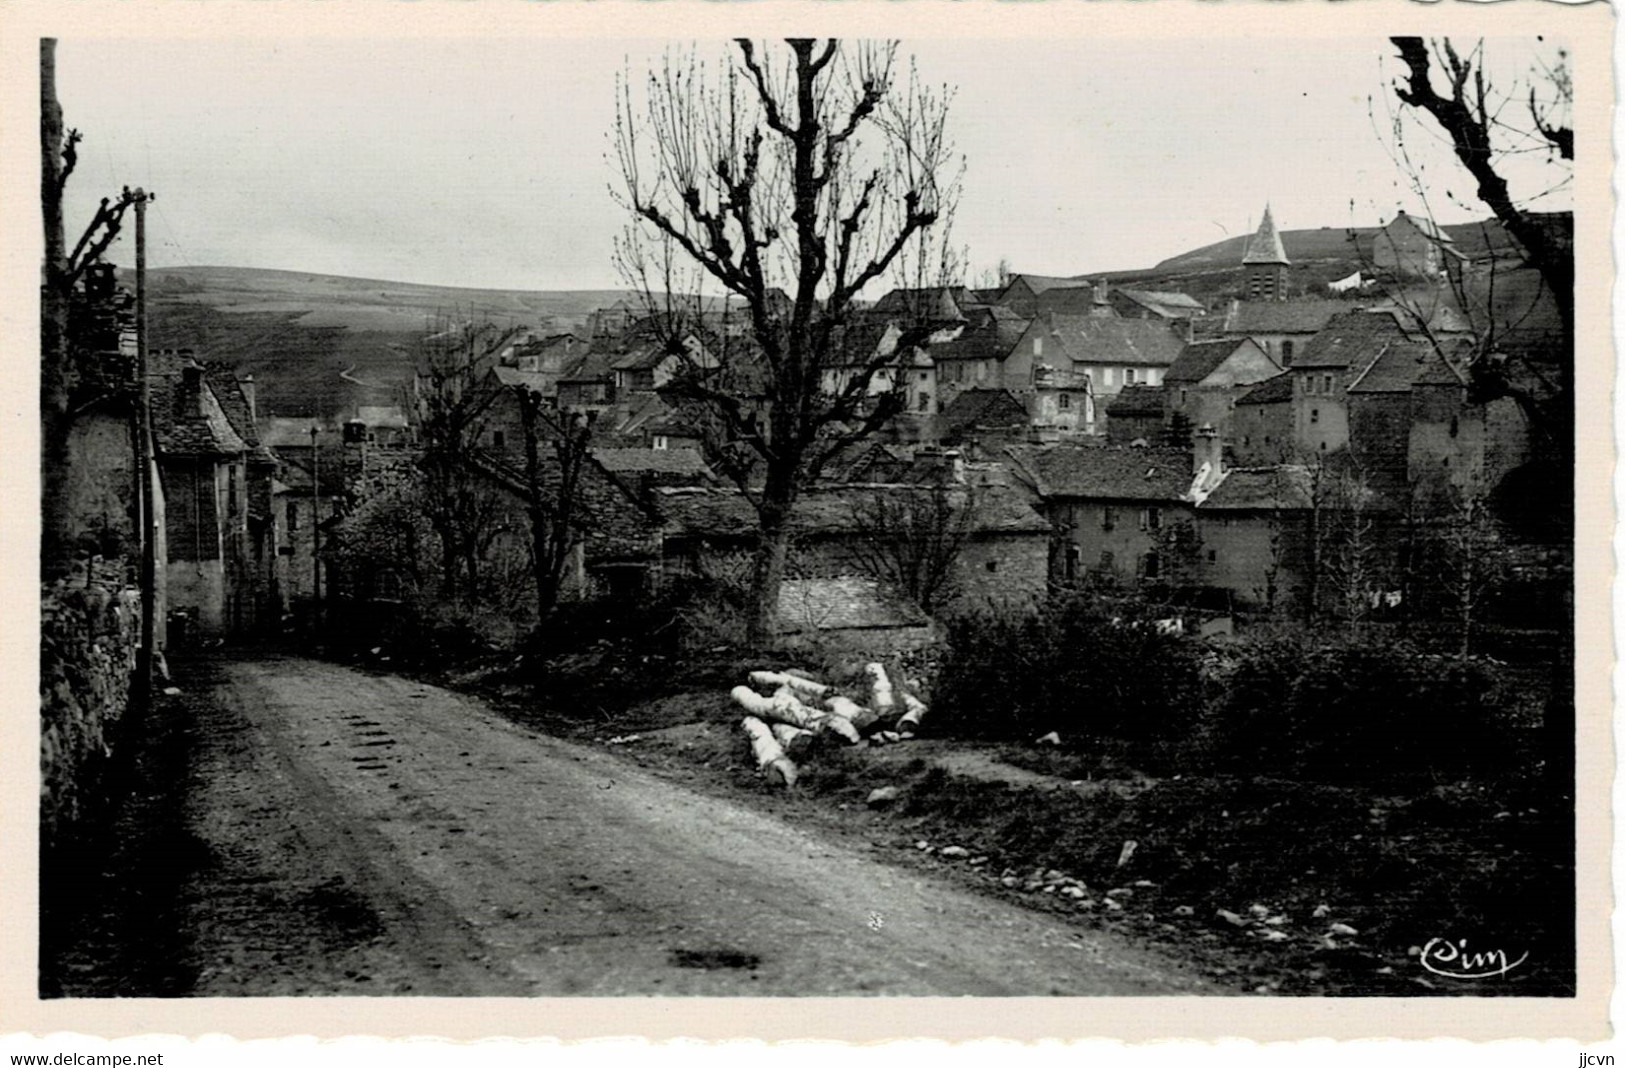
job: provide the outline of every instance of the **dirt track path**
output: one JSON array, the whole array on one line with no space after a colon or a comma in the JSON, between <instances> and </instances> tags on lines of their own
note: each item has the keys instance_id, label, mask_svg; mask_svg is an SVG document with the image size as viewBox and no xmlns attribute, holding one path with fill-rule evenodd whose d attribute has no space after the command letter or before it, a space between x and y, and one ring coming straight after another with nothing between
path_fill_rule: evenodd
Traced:
<instances>
[{"instance_id":1,"label":"dirt track path","mask_svg":"<svg viewBox=\"0 0 1625 1068\"><path fill-rule=\"evenodd\" d=\"M865 994L1074 995L1205 992L1198 978L1115 939L877 863L738 804L695 793L629 766L613 755L524 731L473 700L435 687L299 658L219 661L193 682L187 713L197 718L186 818L211 858L189 886L183 910L193 994L206 995L320 993L532 995L694 994L809 995Z\"/></svg>"}]
</instances>

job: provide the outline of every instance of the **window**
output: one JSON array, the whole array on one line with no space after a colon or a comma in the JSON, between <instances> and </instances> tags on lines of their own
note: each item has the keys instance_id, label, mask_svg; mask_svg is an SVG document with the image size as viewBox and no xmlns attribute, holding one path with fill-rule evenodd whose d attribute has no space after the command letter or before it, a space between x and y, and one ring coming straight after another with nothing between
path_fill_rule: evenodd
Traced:
<instances>
[{"instance_id":1,"label":"window","mask_svg":"<svg viewBox=\"0 0 1625 1068\"><path fill-rule=\"evenodd\" d=\"M1124 378L1123 380L1125 385L1132 385L1137 383L1138 378L1136 369L1131 368L1124 369Z\"/></svg>"},{"instance_id":2,"label":"window","mask_svg":"<svg viewBox=\"0 0 1625 1068\"><path fill-rule=\"evenodd\" d=\"M1449 427L1449 436L1453 438L1457 437L1459 430L1459 418L1456 416L1452 416Z\"/></svg>"},{"instance_id":3,"label":"window","mask_svg":"<svg viewBox=\"0 0 1625 1068\"><path fill-rule=\"evenodd\" d=\"M1081 553L1079 547L1074 543L1070 543L1066 546L1065 555L1065 576L1068 581L1073 581L1077 578L1077 574L1081 560Z\"/></svg>"},{"instance_id":4,"label":"window","mask_svg":"<svg viewBox=\"0 0 1625 1068\"><path fill-rule=\"evenodd\" d=\"M1311 423L1318 423L1319 419L1319 409L1315 408L1310 410L1310 419Z\"/></svg>"},{"instance_id":5,"label":"window","mask_svg":"<svg viewBox=\"0 0 1625 1068\"><path fill-rule=\"evenodd\" d=\"M1109 531L1115 528L1116 522L1116 509L1111 506L1105 506L1102 510L1102 530Z\"/></svg>"},{"instance_id":6,"label":"window","mask_svg":"<svg viewBox=\"0 0 1625 1068\"><path fill-rule=\"evenodd\" d=\"M1059 395L1059 407L1064 410L1071 408L1071 399L1069 394L1063 393Z\"/></svg>"},{"instance_id":7,"label":"window","mask_svg":"<svg viewBox=\"0 0 1625 1068\"><path fill-rule=\"evenodd\" d=\"M928 372L921 372L919 375L919 380L921 383L925 383L929 381L929 377Z\"/></svg>"},{"instance_id":8,"label":"window","mask_svg":"<svg viewBox=\"0 0 1625 1068\"><path fill-rule=\"evenodd\" d=\"M1140 526L1142 530L1160 530L1160 508L1147 508L1141 511L1140 520Z\"/></svg>"},{"instance_id":9,"label":"window","mask_svg":"<svg viewBox=\"0 0 1625 1068\"><path fill-rule=\"evenodd\" d=\"M1107 550L1102 550L1100 557L1100 562L1099 566L1102 571L1110 572L1114 568L1115 562L1113 551Z\"/></svg>"},{"instance_id":10,"label":"window","mask_svg":"<svg viewBox=\"0 0 1625 1068\"><path fill-rule=\"evenodd\" d=\"M1043 353L1043 340L1042 336L1034 336L1032 346L1032 354L1035 356L1041 356Z\"/></svg>"},{"instance_id":11,"label":"window","mask_svg":"<svg viewBox=\"0 0 1625 1068\"><path fill-rule=\"evenodd\" d=\"M988 560L985 564L986 571L992 573L997 571L998 567L998 560Z\"/></svg>"},{"instance_id":12,"label":"window","mask_svg":"<svg viewBox=\"0 0 1625 1068\"><path fill-rule=\"evenodd\" d=\"M1113 383L1112 369L1108 367L1103 369L1103 384L1110 387Z\"/></svg>"},{"instance_id":13,"label":"window","mask_svg":"<svg viewBox=\"0 0 1625 1068\"><path fill-rule=\"evenodd\" d=\"M1216 563L1217 559L1216 549L1207 549L1207 561L1210 563Z\"/></svg>"},{"instance_id":14,"label":"window","mask_svg":"<svg viewBox=\"0 0 1625 1068\"><path fill-rule=\"evenodd\" d=\"M1179 405L1182 410L1186 406L1188 398L1188 391L1184 389L1179 390Z\"/></svg>"},{"instance_id":15,"label":"window","mask_svg":"<svg viewBox=\"0 0 1625 1068\"><path fill-rule=\"evenodd\" d=\"M662 451L668 450L669 446L669 440L667 436L663 435L655 435L653 438L652 446L653 450Z\"/></svg>"},{"instance_id":16,"label":"window","mask_svg":"<svg viewBox=\"0 0 1625 1068\"><path fill-rule=\"evenodd\" d=\"M1157 579L1160 575L1160 560L1157 552L1147 552L1142 559L1142 576L1147 579Z\"/></svg>"},{"instance_id":17,"label":"window","mask_svg":"<svg viewBox=\"0 0 1625 1068\"><path fill-rule=\"evenodd\" d=\"M500 450L505 448L505 435L503 431L493 431L492 436L492 444L494 448Z\"/></svg>"},{"instance_id":18,"label":"window","mask_svg":"<svg viewBox=\"0 0 1625 1068\"><path fill-rule=\"evenodd\" d=\"M299 524L297 503L291 500L287 504L287 528L290 532L298 529Z\"/></svg>"},{"instance_id":19,"label":"window","mask_svg":"<svg viewBox=\"0 0 1625 1068\"><path fill-rule=\"evenodd\" d=\"M1291 340L1283 340L1281 344L1281 355L1283 366L1290 366L1294 353L1294 342Z\"/></svg>"},{"instance_id":20,"label":"window","mask_svg":"<svg viewBox=\"0 0 1625 1068\"><path fill-rule=\"evenodd\" d=\"M1330 395L1333 391L1333 379L1331 375L1327 374L1322 377L1322 392Z\"/></svg>"},{"instance_id":21,"label":"window","mask_svg":"<svg viewBox=\"0 0 1625 1068\"><path fill-rule=\"evenodd\" d=\"M930 405L930 394L922 390L918 395L917 406L918 412L928 412Z\"/></svg>"}]
</instances>

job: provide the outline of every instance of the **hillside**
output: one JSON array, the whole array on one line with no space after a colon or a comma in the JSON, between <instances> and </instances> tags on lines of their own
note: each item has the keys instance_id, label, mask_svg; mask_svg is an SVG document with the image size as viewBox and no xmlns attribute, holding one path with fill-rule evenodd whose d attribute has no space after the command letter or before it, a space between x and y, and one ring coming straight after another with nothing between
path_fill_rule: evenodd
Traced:
<instances>
[{"instance_id":1,"label":"hillside","mask_svg":"<svg viewBox=\"0 0 1625 1068\"><path fill-rule=\"evenodd\" d=\"M1296 264L1318 261L1346 261L1356 270L1360 259L1350 243L1350 227L1322 227L1317 229L1282 231L1280 235L1288 258ZM1176 273L1238 267L1251 234L1237 236L1166 259L1150 270L1157 273ZM1475 257L1490 249L1502 251L1512 248L1511 239L1497 221L1442 226L1464 254ZM1364 241L1377 232L1376 227L1353 228L1352 232Z\"/></svg>"},{"instance_id":2,"label":"hillside","mask_svg":"<svg viewBox=\"0 0 1625 1068\"><path fill-rule=\"evenodd\" d=\"M475 318L563 331L580 324L591 311L626 296L618 291L533 291L456 288L264 269L219 267L169 267L149 271L149 318L152 346L194 348L201 358L228 364L240 375L255 374L259 406L265 415L335 416L358 404L393 402L410 376L412 343L436 317Z\"/></svg>"}]
</instances>

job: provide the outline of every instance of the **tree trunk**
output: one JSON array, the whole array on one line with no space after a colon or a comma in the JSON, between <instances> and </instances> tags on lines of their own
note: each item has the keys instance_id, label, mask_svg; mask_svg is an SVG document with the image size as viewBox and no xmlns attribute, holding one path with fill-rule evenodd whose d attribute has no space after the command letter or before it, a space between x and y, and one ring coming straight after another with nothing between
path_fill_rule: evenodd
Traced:
<instances>
[{"instance_id":1,"label":"tree trunk","mask_svg":"<svg viewBox=\"0 0 1625 1068\"><path fill-rule=\"evenodd\" d=\"M44 258L41 293L41 425L42 437L41 560L42 576L56 575L71 561L71 538L64 486L68 464L68 352L67 339L68 297L63 281L67 268L62 206L62 188L64 123L55 88L55 39L40 40L41 172L41 199L44 227Z\"/></svg>"},{"instance_id":2,"label":"tree trunk","mask_svg":"<svg viewBox=\"0 0 1625 1068\"><path fill-rule=\"evenodd\" d=\"M794 503L795 481L793 474L783 470L783 465L770 465L758 512L760 528L753 564L752 602L747 636L752 645L760 645L768 641L776 631L778 620L778 606L788 551L790 513Z\"/></svg>"}]
</instances>

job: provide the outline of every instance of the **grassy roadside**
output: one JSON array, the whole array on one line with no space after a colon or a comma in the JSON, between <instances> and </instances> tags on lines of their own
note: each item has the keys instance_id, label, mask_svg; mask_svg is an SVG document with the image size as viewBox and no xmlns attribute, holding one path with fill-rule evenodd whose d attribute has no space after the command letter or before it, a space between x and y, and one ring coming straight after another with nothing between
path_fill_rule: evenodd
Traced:
<instances>
[{"instance_id":1,"label":"grassy roadside","mask_svg":"<svg viewBox=\"0 0 1625 1068\"><path fill-rule=\"evenodd\" d=\"M543 685L517 682L506 672L469 673L444 681L477 691L517 722L580 741L606 745L625 759L695 789L740 800L908 868L927 870L983 892L1059 914L1081 926L1111 928L1186 960L1237 992L1301 995L1426 996L1455 995L1569 996L1572 992L1573 944L1559 904L1572 889L1562 814L1543 810L1537 788L1447 781L1401 795L1267 777L1175 774L1153 779L1117 760L1015 743L981 744L928 738L895 746L828 749L803 763L797 789L785 792L756 773L726 691L762 660L604 655L556 666ZM1528 958L1522 967L1493 978L1464 981L1428 972L1415 953L1432 939L1461 940ZM865 798L880 785L899 789L895 803L871 809Z\"/></svg>"}]
</instances>

